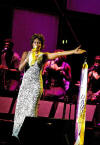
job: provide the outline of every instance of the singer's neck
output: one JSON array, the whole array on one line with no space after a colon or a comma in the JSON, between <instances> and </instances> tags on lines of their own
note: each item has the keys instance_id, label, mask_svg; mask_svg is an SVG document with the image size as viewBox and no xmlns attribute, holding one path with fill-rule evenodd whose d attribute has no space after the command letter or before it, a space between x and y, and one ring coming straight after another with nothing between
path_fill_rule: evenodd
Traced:
<instances>
[{"instance_id":1,"label":"singer's neck","mask_svg":"<svg viewBox=\"0 0 100 145\"><path fill-rule=\"evenodd\" d=\"M36 48L34 48L33 47L32 52L39 53L40 53L40 49Z\"/></svg>"}]
</instances>

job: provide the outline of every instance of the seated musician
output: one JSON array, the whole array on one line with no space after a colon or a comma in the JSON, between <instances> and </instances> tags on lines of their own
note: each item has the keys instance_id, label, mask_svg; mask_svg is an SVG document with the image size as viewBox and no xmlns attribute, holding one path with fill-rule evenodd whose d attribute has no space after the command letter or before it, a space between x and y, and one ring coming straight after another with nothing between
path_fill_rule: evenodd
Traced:
<instances>
[{"instance_id":1,"label":"seated musician","mask_svg":"<svg viewBox=\"0 0 100 145\"><path fill-rule=\"evenodd\" d=\"M93 119L94 125L98 126L99 125L100 127L100 56L96 56L94 62L93 66L89 68L88 79L88 86L87 99L87 103L90 102L88 103L94 104L96 105L96 109L94 114L94 118Z\"/></svg>"},{"instance_id":2,"label":"seated musician","mask_svg":"<svg viewBox=\"0 0 100 145\"><path fill-rule=\"evenodd\" d=\"M1 81L0 79L1 84L0 87L1 85L1 89L9 90L10 91L14 91L18 89L19 83L19 73L18 69L20 61L20 55L19 57L18 53L14 52L13 49L13 45L14 45L12 41L12 40L7 38L7 39L4 40L4 42L2 50L0 53L0 71L1 69L0 74Z\"/></svg>"},{"instance_id":3,"label":"seated musician","mask_svg":"<svg viewBox=\"0 0 100 145\"><path fill-rule=\"evenodd\" d=\"M54 100L54 96L56 98L60 98L64 99L64 96L66 96L68 90L69 90L71 78L71 69L70 65L66 62L66 57L64 56L65 57L61 57L54 59L56 60L50 60L45 63L43 71L44 87L44 97L50 96L48 97L53 97ZM62 51L64 50L59 50ZM58 51L57 49L56 51Z\"/></svg>"},{"instance_id":4,"label":"seated musician","mask_svg":"<svg viewBox=\"0 0 100 145\"><path fill-rule=\"evenodd\" d=\"M90 68L89 67L88 80L88 90L87 99L93 101L98 100L99 102L100 98L100 56L96 56L94 62L93 66Z\"/></svg>"}]
</instances>

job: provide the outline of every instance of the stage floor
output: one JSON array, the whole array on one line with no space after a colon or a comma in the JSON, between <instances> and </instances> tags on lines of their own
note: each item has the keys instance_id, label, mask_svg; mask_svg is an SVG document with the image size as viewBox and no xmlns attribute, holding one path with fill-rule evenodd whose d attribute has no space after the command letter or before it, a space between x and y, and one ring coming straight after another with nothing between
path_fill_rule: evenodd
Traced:
<instances>
[{"instance_id":1,"label":"stage floor","mask_svg":"<svg viewBox=\"0 0 100 145\"><path fill-rule=\"evenodd\" d=\"M0 145L14 145L12 144L18 145L23 144L21 145L28 144L34 144L34 142L40 142L41 144L48 145L50 144L55 145L56 142L57 144L58 145L73 145L74 143L74 139L75 123L73 120L59 119L51 119L47 117L36 117L38 118L27 117L24 122L21 130L19 134L19 139L20 137L21 142L20 142L11 136L12 132L13 125L13 121L5 119L0 119ZM100 141L100 127L98 126L92 126L94 125L90 122L86 122L85 135L84 141L85 139L84 145L99 145Z\"/></svg>"}]
</instances>

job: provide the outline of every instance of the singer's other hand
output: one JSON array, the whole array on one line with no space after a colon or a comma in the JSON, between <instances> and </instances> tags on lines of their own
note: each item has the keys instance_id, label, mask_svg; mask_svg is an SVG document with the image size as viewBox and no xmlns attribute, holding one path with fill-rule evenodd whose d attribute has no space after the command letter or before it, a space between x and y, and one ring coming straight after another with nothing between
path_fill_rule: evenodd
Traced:
<instances>
[{"instance_id":1,"label":"singer's other hand","mask_svg":"<svg viewBox=\"0 0 100 145\"><path fill-rule=\"evenodd\" d=\"M87 51L83 49L79 49L82 47L81 46L80 44L74 51L74 54L81 54L86 52Z\"/></svg>"}]
</instances>

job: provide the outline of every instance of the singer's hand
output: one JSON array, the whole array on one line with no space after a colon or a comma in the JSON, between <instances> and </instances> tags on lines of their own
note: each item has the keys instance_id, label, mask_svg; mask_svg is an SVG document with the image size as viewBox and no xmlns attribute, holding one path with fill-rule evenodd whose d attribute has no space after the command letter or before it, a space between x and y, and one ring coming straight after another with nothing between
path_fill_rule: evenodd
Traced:
<instances>
[{"instance_id":1,"label":"singer's hand","mask_svg":"<svg viewBox=\"0 0 100 145\"><path fill-rule=\"evenodd\" d=\"M74 51L74 54L81 54L85 52L87 51L82 49L81 48L80 50L81 46L80 44Z\"/></svg>"}]
</instances>

